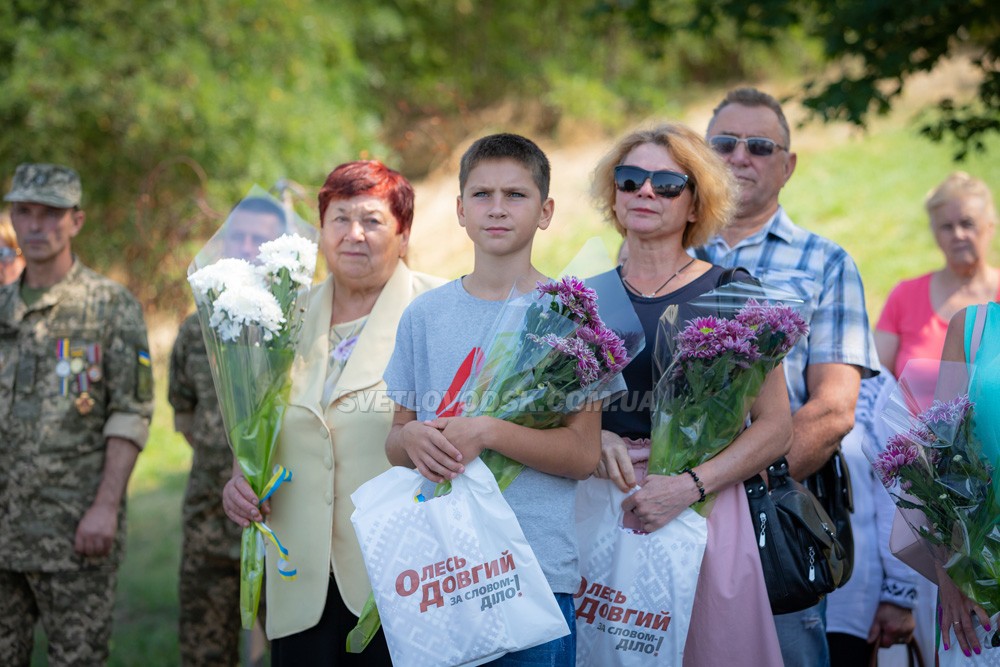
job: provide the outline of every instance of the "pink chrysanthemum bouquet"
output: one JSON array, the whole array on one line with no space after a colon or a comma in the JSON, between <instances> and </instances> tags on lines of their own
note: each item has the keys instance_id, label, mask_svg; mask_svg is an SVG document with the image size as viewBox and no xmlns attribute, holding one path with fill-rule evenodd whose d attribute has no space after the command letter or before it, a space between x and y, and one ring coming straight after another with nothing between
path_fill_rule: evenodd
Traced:
<instances>
[{"instance_id":1,"label":"pink chrysanthemum bouquet","mask_svg":"<svg viewBox=\"0 0 1000 667\"><path fill-rule=\"evenodd\" d=\"M759 284L736 282L718 288L675 310L668 311L661 320L654 358L662 373L654 392L649 470L650 474L674 474L696 466L711 458L730 444L746 425L749 409L768 375L809 329L793 306L801 303L795 298Z\"/></svg>"},{"instance_id":2,"label":"pink chrysanthemum bouquet","mask_svg":"<svg viewBox=\"0 0 1000 667\"><path fill-rule=\"evenodd\" d=\"M935 400L924 410L915 405L914 395L930 395L929 391L919 392L905 372L882 417L895 432L885 443L873 443L864 450L876 473L911 526L925 543L933 560L947 571L949 576L964 593L983 607L991 617L1000 612L1000 507L996 493L995 464L983 449L977 430L977 422L990 416L977 414L976 405L963 393L949 400ZM942 373L953 373L952 364L942 364Z\"/></svg>"}]
</instances>

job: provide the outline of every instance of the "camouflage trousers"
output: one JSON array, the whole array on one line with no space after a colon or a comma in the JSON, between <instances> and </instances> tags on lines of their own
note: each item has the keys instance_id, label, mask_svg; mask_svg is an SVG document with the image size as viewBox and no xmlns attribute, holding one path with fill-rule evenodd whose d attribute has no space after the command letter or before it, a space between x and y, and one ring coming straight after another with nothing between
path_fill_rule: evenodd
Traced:
<instances>
[{"instance_id":1,"label":"camouflage trousers","mask_svg":"<svg viewBox=\"0 0 1000 667\"><path fill-rule=\"evenodd\" d=\"M215 666L234 666L240 664L240 651L241 627L239 606L240 573L238 560L208 556L188 551L182 556L179 587L180 618L179 637L182 664L186 667ZM263 619L263 598L258 618Z\"/></svg>"},{"instance_id":2,"label":"camouflage trousers","mask_svg":"<svg viewBox=\"0 0 1000 667\"><path fill-rule=\"evenodd\" d=\"M0 570L0 665L17 667L29 665L33 648L35 625L40 618L48 640L48 664L52 667L105 665L108 659L117 575L115 570L86 570L49 573Z\"/></svg>"}]
</instances>

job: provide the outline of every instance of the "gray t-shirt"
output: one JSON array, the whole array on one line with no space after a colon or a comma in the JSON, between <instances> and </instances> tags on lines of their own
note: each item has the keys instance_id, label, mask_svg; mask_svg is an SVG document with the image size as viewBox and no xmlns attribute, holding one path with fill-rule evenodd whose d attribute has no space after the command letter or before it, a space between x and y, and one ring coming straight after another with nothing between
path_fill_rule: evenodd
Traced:
<instances>
[{"instance_id":1,"label":"gray t-shirt","mask_svg":"<svg viewBox=\"0 0 1000 667\"><path fill-rule=\"evenodd\" d=\"M433 419L445 395L452 386L457 374L476 347L484 346L504 302L483 300L469 295L458 279L417 297L404 312L399 324L394 352L384 374L388 395L401 406L415 411L419 420ZM575 480L548 474L526 467L504 493L554 593L575 593L579 586L578 550L575 533Z\"/></svg>"}]
</instances>

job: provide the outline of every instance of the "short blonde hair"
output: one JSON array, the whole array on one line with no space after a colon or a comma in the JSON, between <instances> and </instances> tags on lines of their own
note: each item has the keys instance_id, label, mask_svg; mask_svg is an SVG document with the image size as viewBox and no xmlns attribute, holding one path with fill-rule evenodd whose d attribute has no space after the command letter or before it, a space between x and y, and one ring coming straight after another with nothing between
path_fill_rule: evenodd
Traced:
<instances>
[{"instance_id":1,"label":"short blonde hair","mask_svg":"<svg viewBox=\"0 0 1000 667\"><path fill-rule=\"evenodd\" d=\"M634 148L644 144L655 144L666 148L684 173L688 174L693 196L695 221L686 227L682 240L683 248L702 245L728 225L735 210L736 200L736 184L727 166L701 136L686 126L675 123L667 123L650 128L634 131L618 141L609 153L602 158L593 173L591 194L597 206L607 220L624 236L625 230L615 216L615 202L617 191L614 179L614 170Z\"/></svg>"},{"instance_id":2,"label":"short blonde hair","mask_svg":"<svg viewBox=\"0 0 1000 667\"><path fill-rule=\"evenodd\" d=\"M8 247L14 248L20 254L17 238L8 213L5 211L0 214L0 243Z\"/></svg>"},{"instance_id":3,"label":"short blonde hair","mask_svg":"<svg viewBox=\"0 0 1000 667\"><path fill-rule=\"evenodd\" d=\"M957 171L948 175L944 181L930 191L925 198L925 208L929 214L935 209L949 201L958 199L977 198L983 202L991 223L995 224L997 220L997 214L990 189L985 182L963 171Z\"/></svg>"}]
</instances>

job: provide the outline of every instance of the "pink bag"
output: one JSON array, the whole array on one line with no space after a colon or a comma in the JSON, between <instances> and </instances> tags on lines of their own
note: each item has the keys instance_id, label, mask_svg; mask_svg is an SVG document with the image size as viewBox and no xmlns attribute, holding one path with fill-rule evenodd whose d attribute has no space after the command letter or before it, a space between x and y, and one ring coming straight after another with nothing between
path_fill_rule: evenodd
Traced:
<instances>
[{"instance_id":1,"label":"pink bag","mask_svg":"<svg viewBox=\"0 0 1000 667\"><path fill-rule=\"evenodd\" d=\"M930 581L937 584L935 563L932 555L927 545L924 541L910 525L926 526L927 522L926 518L920 510L904 510L897 508L893 520L889 544L891 553L906 564Z\"/></svg>"}]
</instances>

